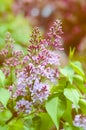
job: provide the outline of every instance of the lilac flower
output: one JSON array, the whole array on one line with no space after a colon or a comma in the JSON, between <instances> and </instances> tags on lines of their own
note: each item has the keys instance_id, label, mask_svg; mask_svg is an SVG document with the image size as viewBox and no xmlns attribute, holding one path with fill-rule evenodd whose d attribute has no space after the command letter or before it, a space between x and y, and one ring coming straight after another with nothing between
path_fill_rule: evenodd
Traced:
<instances>
[{"instance_id":1,"label":"lilac flower","mask_svg":"<svg viewBox=\"0 0 86 130\"><path fill-rule=\"evenodd\" d=\"M22 99L18 101L17 102L15 107L15 111L16 110L18 114L23 113L27 114L31 113L32 107L31 101L30 103L28 100Z\"/></svg>"},{"instance_id":2,"label":"lilac flower","mask_svg":"<svg viewBox=\"0 0 86 130\"><path fill-rule=\"evenodd\" d=\"M21 63L21 60L23 56L23 52L21 51L15 51L14 46L14 41L11 37L10 33L7 33L5 41L6 41L6 45L4 49L0 51L0 55L3 56L3 61L2 65L3 65L2 71L3 71L6 77L10 75L11 71L12 68L16 67L15 70L16 73L16 69L17 69L20 64L21 66L22 61Z\"/></svg>"},{"instance_id":3,"label":"lilac flower","mask_svg":"<svg viewBox=\"0 0 86 130\"><path fill-rule=\"evenodd\" d=\"M28 62L29 62L29 57L28 56L24 56L22 63L25 64Z\"/></svg>"},{"instance_id":4,"label":"lilac flower","mask_svg":"<svg viewBox=\"0 0 86 130\"><path fill-rule=\"evenodd\" d=\"M61 23L62 24L60 20L56 20L56 23L55 21L52 27L51 26L49 33L46 35L48 36L47 40L48 44L52 49L57 50L55 49L59 50L63 50L62 45L62 39L60 35L62 35L63 34L62 29Z\"/></svg>"},{"instance_id":5,"label":"lilac flower","mask_svg":"<svg viewBox=\"0 0 86 130\"><path fill-rule=\"evenodd\" d=\"M74 124L75 126L82 127L84 129L82 130L86 130L86 116L84 116L80 114L78 115L76 115L74 119Z\"/></svg>"},{"instance_id":6,"label":"lilac flower","mask_svg":"<svg viewBox=\"0 0 86 130\"><path fill-rule=\"evenodd\" d=\"M46 100L47 100L48 97L50 93L50 90L49 85L45 84L41 82L35 82L35 83L32 90L31 91L31 96L33 103L40 102L38 103L42 103Z\"/></svg>"},{"instance_id":7,"label":"lilac flower","mask_svg":"<svg viewBox=\"0 0 86 130\"><path fill-rule=\"evenodd\" d=\"M49 67L48 67L42 72L42 76L47 77L45 78L49 80L54 83L55 83L58 77L59 77L59 73L57 69L52 69Z\"/></svg>"},{"instance_id":8,"label":"lilac flower","mask_svg":"<svg viewBox=\"0 0 86 130\"><path fill-rule=\"evenodd\" d=\"M27 75L23 72L21 72L17 74L17 80L15 84L16 91L15 89L14 92L12 96L13 98L17 98L19 96L26 96L27 92L26 88L27 86L27 81L26 83L27 79L26 81Z\"/></svg>"},{"instance_id":9,"label":"lilac flower","mask_svg":"<svg viewBox=\"0 0 86 130\"><path fill-rule=\"evenodd\" d=\"M48 60L48 64L53 65L60 65L60 63L59 58L60 58L58 54L57 53L53 51L49 51L50 55L50 56Z\"/></svg>"}]
</instances>

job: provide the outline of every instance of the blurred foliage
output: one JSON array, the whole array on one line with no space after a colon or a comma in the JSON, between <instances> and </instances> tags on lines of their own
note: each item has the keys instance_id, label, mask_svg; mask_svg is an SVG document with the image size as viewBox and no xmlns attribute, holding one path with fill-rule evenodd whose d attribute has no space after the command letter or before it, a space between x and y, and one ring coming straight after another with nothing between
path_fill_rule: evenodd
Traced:
<instances>
[{"instance_id":1,"label":"blurred foliage","mask_svg":"<svg viewBox=\"0 0 86 130\"><path fill-rule=\"evenodd\" d=\"M82 40L86 35L86 1L84 0L53 0L33 0L14 0L13 9L14 12L17 13L23 13L25 17L29 17L31 21L32 24L35 25L40 26L44 31L44 32L48 30L54 20L58 18L61 18L63 23L63 27L64 35L63 33L64 41L64 46L67 53L69 52L70 45L72 47L76 46L78 50L78 45L80 44Z\"/></svg>"},{"instance_id":2,"label":"blurred foliage","mask_svg":"<svg viewBox=\"0 0 86 130\"><path fill-rule=\"evenodd\" d=\"M6 13L7 10L8 12L12 9L9 7L11 7L13 0L8 0L10 1L5 0L1 1L3 0L0 0L0 15L2 15L2 13Z\"/></svg>"},{"instance_id":3,"label":"blurred foliage","mask_svg":"<svg viewBox=\"0 0 86 130\"><path fill-rule=\"evenodd\" d=\"M12 35L17 44L15 45L20 48L22 47L19 45L22 45L23 47L26 46L26 42L27 43L30 36L31 29L32 29L28 21L26 21L28 20L24 18L23 15L19 14L20 15L15 16L12 11L12 2L14 1L10 0L8 1L6 0L0 0L0 18L1 16L0 23L0 47L1 49L4 45L4 41L3 39L5 38L6 32L10 32Z\"/></svg>"}]
</instances>

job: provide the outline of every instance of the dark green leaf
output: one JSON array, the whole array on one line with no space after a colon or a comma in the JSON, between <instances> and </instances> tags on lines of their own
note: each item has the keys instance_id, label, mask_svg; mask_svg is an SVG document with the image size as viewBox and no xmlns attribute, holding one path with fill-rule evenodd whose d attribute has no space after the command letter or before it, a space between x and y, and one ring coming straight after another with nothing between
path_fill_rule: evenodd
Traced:
<instances>
[{"instance_id":1,"label":"dark green leaf","mask_svg":"<svg viewBox=\"0 0 86 130\"><path fill-rule=\"evenodd\" d=\"M38 130L50 130L53 126L54 125L50 117L47 113L40 113L39 115L41 119L40 126Z\"/></svg>"}]
</instances>

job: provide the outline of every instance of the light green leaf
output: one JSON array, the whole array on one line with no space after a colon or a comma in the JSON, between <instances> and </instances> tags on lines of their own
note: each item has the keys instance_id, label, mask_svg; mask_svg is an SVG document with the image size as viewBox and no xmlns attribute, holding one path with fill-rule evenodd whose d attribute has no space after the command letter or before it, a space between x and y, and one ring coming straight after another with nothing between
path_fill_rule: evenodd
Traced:
<instances>
[{"instance_id":1,"label":"light green leaf","mask_svg":"<svg viewBox=\"0 0 86 130\"><path fill-rule=\"evenodd\" d=\"M4 123L12 117L12 113L8 110L3 110L5 111L1 111L0 114L0 123L4 124Z\"/></svg>"},{"instance_id":2,"label":"light green leaf","mask_svg":"<svg viewBox=\"0 0 86 130\"><path fill-rule=\"evenodd\" d=\"M83 82L84 81L83 77L77 74L76 75L75 73L74 78Z\"/></svg>"},{"instance_id":3,"label":"light green leaf","mask_svg":"<svg viewBox=\"0 0 86 130\"><path fill-rule=\"evenodd\" d=\"M86 94L86 88L84 84L84 79L80 78L82 77L78 75L76 76L75 74L74 78L74 82L79 89L82 93Z\"/></svg>"},{"instance_id":4,"label":"light green leaf","mask_svg":"<svg viewBox=\"0 0 86 130\"><path fill-rule=\"evenodd\" d=\"M67 101L67 105L66 110L63 116L64 120L65 120L71 124L73 124L72 119L72 102L68 100Z\"/></svg>"},{"instance_id":5,"label":"light green leaf","mask_svg":"<svg viewBox=\"0 0 86 130\"><path fill-rule=\"evenodd\" d=\"M31 130L26 126L24 126L24 130Z\"/></svg>"},{"instance_id":6,"label":"light green leaf","mask_svg":"<svg viewBox=\"0 0 86 130\"><path fill-rule=\"evenodd\" d=\"M15 119L11 121L9 125L9 129L7 130L26 130L24 128L24 124L22 120L23 119L16 119L18 120ZM29 129L28 128L28 130L29 130Z\"/></svg>"},{"instance_id":7,"label":"light green leaf","mask_svg":"<svg viewBox=\"0 0 86 130\"><path fill-rule=\"evenodd\" d=\"M4 88L0 88L0 101L3 105L5 108L7 104L10 97L10 94L8 90Z\"/></svg>"},{"instance_id":8,"label":"light green leaf","mask_svg":"<svg viewBox=\"0 0 86 130\"><path fill-rule=\"evenodd\" d=\"M5 76L1 70L0 71L0 87L4 87L5 83Z\"/></svg>"},{"instance_id":9,"label":"light green leaf","mask_svg":"<svg viewBox=\"0 0 86 130\"><path fill-rule=\"evenodd\" d=\"M66 98L70 100L72 103L73 101L74 107L75 105L76 110L78 110L79 96L79 94L77 90L73 88L65 88L64 90L64 94Z\"/></svg>"},{"instance_id":10,"label":"light green leaf","mask_svg":"<svg viewBox=\"0 0 86 130\"><path fill-rule=\"evenodd\" d=\"M73 68L76 73L82 75L80 76L84 76L85 75L83 70L82 67L81 63L77 61L75 62L70 62L71 67Z\"/></svg>"},{"instance_id":11,"label":"light green leaf","mask_svg":"<svg viewBox=\"0 0 86 130\"><path fill-rule=\"evenodd\" d=\"M73 81L74 71L70 66L66 66L66 67L60 69L61 74L63 75L68 79L71 84L72 84Z\"/></svg>"},{"instance_id":12,"label":"light green leaf","mask_svg":"<svg viewBox=\"0 0 86 130\"><path fill-rule=\"evenodd\" d=\"M57 130L59 130L59 123L60 119L62 116L66 108L66 105L65 98L63 99L61 99L57 96L52 98L48 101L47 101L46 105L46 109L52 120L56 126L57 128Z\"/></svg>"},{"instance_id":13,"label":"light green leaf","mask_svg":"<svg viewBox=\"0 0 86 130\"><path fill-rule=\"evenodd\" d=\"M0 130L8 130L8 126L0 126Z\"/></svg>"}]
</instances>

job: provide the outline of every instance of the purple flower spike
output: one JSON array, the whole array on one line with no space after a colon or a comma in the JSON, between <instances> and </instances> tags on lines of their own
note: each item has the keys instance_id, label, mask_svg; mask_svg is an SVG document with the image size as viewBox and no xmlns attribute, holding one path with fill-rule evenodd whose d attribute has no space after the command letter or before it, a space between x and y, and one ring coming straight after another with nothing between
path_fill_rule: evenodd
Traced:
<instances>
[{"instance_id":1,"label":"purple flower spike","mask_svg":"<svg viewBox=\"0 0 86 130\"><path fill-rule=\"evenodd\" d=\"M48 37L47 39L43 39L40 32L38 28L36 27L33 29L31 39L29 43L27 51L28 51L27 56L26 54L23 58L22 53L13 51L11 54L11 58L10 56L9 59L5 61L5 66L18 67L19 67L17 72L16 73L16 79L14 83L10 85L9 90L11 93L11 100L12 98L15 102L16 100L16 105L14 107L18 114L21 112L25 114L25 113L29 113L32 111L32 107L34 109L36 109L36 104L43 105L48 98L51 93L50 94L51 86L50 88L50 83L57 83L57 80L59 76L59 71L58 67L60 64L60 57L57 52L59 50L63 50L62 45L62 40L60 35L62 34L62 30L60 21L56 21L50 29L48 35L47 33ZM7 54L9 52L6 52L6 56ZM22 57L22 61L21 59Z\"/></svg>"}]
</instances>

